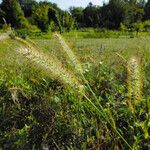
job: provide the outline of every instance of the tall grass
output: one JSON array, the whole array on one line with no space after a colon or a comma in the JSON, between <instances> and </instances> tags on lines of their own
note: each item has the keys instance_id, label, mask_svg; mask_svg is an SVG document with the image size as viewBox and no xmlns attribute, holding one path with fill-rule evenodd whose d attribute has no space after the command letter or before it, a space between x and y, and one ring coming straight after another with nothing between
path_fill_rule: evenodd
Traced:
<instances>
[{"instance_id":1,"label":"tall grass","mask_svg":"<svg viewBox=\"0 0 150 150\"><path fill-rule=\"evenodd\" d=\"M58 40L60 43L62 47L64 52L65 52L68 57L69 61L70 59L70 63L72 63L75 68L75 70L79 73L83 73L83 70L81 65L77 58L74 54L73 52L65 41L60 34L56 33L54 35Z\"/></svg>"},{"instance_id":2,"label":"tall grass","mask_svg":"<svg viewBox=\"0 0 150 150\"><path fill-rule=\"evenodd\" d=\"M111 127L112 131L122 139L130 149L132 149L128 142L127 142L121 134L116 127L114 118L113 117L109 108L106 112L105 109L101 104L95 93L93 91L85 77L83 73L82 67L80 63L76 57L73 52L70 48L66 43L64 39L59 34L55 34L57 37L63 49L67 55L69 60L72 62L76 70L80 76L78 77L81 78L85 85L80 84L78 79L75 76L75 75L70 72L63 67L60 61L53 57L50 58L44 54L43 54L37 50L35 45L30 41L30 43L24 40L17 37L14 39L20 42L23 46L17 49L17 53L18 52L35 64L38 66L40 66L44 69L45 69L47 73L49 72L53 77L58 79L58 80L66 85L68 85L74 89L75 89L87 100L91 107L99 117L99 118L104 127L105 126L107 125L104 123L107 122L110 127ZM93 98L90 98L88 97L89 93L84 92L84 86L86 86L92 97ZM80 110L82 107L82 106L78 106L81 107ZM103 120L105 120L105 122L104 122Z\"/></svg>"},{"instance_id":3,"label":"tall grass","mask_svg":"<svg viewBox=\"0 0 150 150\"><path fill-rule=\"evenodd\" d=\"M139 149L144 147L142 144L149 139L149 122L147 118L149 117L149 100L143 100L142 93L142 84L141 64L138 57L133 56L127 61L122 55L118 55L123 61L124 66L123 70L117 70L120 74L116 73L110 66L106 67L105 62L90 70L92 74L84 71L81 64L72 50L65 41L58 33L56 36L61 46L62 50L65 54L72 66L71 70L65 68L57 58L43 53L39 47L37 47L35 43L30 40L25 40L15 37L20 46L15 51L27 59L37 67L46 72L48 76L56 78L65 86L70 87L79 94L70 93L68 88L66 91L57 89L55 84L57 94L52 93L49 81L44 80L44 85L42 78L39 83L32 85L34 88L37 86L36 90L42 93L39 99L37 94L34 100L36 101L41 100L34 113L34 110L29 111L32 115L28 116L30 122L32 122L31 127L29 126L25 127L26 135L30 134L36 139L32 138L33 142L33 147L39 148L37 143L38 139L36 135L42 137L42 144L47 146L51 145L50 149L97 149L112 149L116 150L123 149ZM16 105L20 105L17 109L24 107L20 102L21 98L16 88L12 87L10 90L12 99ZM53 116L51 123L47 118L50 110L46 108L52 105L53 98L55 105L54 109L57 116ZM41 102L45 100L51 103L47 103L41 110ZM126 79L125 69L127 68L127 84L125 83ZM128 94L128 105L125 102L126 98L126 94ZM29 105L29 100L27 100L27 107L25 107L25 112ZM31 133L31 134L27 132L29 127ZM31 131L39 131L39 134ZM137 113L131 113L131 111L135 112L135 108ZM91 142L93 147L89 147ZM37 71L34 76L38 75ZM109 54L113 54L111 50ZM126 89L128 89L128 93L126 93ZM23 105L25 100L27 99L23 99ZM73 139L71 143L69 139ZM38 114L39 110L42 112ZM41 120L37 117L38 115L41 119ZM103 92L107 92L104 95ZM34 108L34 105L30 106ZM43 118L46 118L44 122ZM43 114L46 113L45 117Z\"/></svg>"},{"instance_id":4,"label":"tall grass","mask_svg":"<svg viewBox=\"0 0 150 150\"><path fill-rule=\"evenodd\" d=\"M96 103L98 103L98 107L92 100L93 99L87 98L89 97L85 94L87 93L83 93L83 95L86 99L97 112L102 117L103 117L104 120L110 125L113 130L127 145L131 150L132 148L129 144L119 132L115 125L115 122L110 111L110 109L107 113L105 110L99 101L99 100L96 95L93 91L90 85L86 79L84 75L82 70L81 65L72 51L65 41L61 35L57 34L54 35L57 36L58 39L61 44L61 47L62 45L64 51L67 53L68 57L72 62L74 65L76 69L80 74L82 79L89 90L93 98L95 99ZM118 148L117 145L116 147Z\"/></svg>"},{"instance_id":5,"label":"tall grass","mask_svg":"<svg viewBox=\"0 0 150 150\"><path fill-rule=\"evenodd\" d=\"M83 92L83 87L79 82L78 80L72 73L65 69L59 60L56 59L58 58L54 58L54 56L50 58L44 54L40 53L42 52L37 51L35 47L31 45L26 41L17 37L15 39L23 44L23 45L27 47L24 47L18 48L17 51L18 52L23 55L31 61L36 64L40 66L44 69L47 71L45 72L50 72L51 75L55 78L56 78L63 83L70 86L75 89L81 91L79 92Z\"/></svg>"}]
</instances>

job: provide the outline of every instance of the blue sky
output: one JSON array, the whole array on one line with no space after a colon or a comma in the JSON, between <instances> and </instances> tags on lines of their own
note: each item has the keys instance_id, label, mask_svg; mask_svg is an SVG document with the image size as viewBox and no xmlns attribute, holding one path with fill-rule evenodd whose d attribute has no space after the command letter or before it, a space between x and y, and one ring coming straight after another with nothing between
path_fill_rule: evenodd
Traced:
<instances>
[{"instance_id":1,"label":"blue sky","mask_svg":"<svg viewBox=\"0 0 150 150\"><path fill-rule=\"evenodd\" d=\"M63 9L67 9L71 6L79 6L86 7L87 6L89 2L91 2L96 5L102 5L104 1L107 2L109 1L107 0L46 0L48 1L56 3L59 7ZM0 0L1 3L2 0ZM41 0L36 0L39 1Z\"/></svg>"},{"instance_id":2,"label":"blue sky","mask_svg":"<svg viewBox=\"0 0 150 150\"><path fill-rule=\"evenodd\" d=\"M90 2L91 2L96 5L102 5L104 1L107 2L109 1L107 0L48 0L55 3L60 7L63 9L67 9L71 6L79 6L86 7L89 3Z\"/></svg>"}]
</instances>

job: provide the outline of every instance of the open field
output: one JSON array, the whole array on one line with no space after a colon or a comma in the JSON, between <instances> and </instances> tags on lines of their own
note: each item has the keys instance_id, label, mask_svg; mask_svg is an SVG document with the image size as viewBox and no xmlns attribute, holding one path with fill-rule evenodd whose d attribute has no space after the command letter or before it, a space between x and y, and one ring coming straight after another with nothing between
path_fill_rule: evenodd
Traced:
<instances>
[{"instance_id":1,"label":"open field","mask_svg":"<svg viewBox=\"0 0 150 150\"><path fill-rule=\"evenodd\" d=\"M150 150L150 0L104 0L94 1L87 0L81 3L79 0L66 2L53 0L0 0L0 150Z\"/></svg>"},{"instance_id":2,"label":"open field","mask_svg":"<svg viewBox=\"0 0 150 150\"><path fill-rule=\"evenodd\" d=\"M50 39L42 39L24 40L19 38L0 40L0 123L0 148L13 150L20 149L44 149L73 150L101 150L124 150L133 149L137 150L142 149L148 150L150 147L150 71L150 37L139 37L131 38L127 37L113 38L82 38L65 35L65 41L61 36L57 34Z\"/></svg>"},{"instance_id":3,"label":"open field","mask_svg":"<svg viewBox=\"0 0 150 150\"><path fill-rule=\"evenodd\" d=\"M120 38L108 38L92 39L94 38L88 39L77 38L71 37L73 38L68 38L66 37L67 42L68 42L76 54L76 56L77 54L80 58L82 62L82 58L86 59L85 62L92 60L96 62L94 63L98 63L100 61L111 61L111 63L113 58L117 56L116 53L118 53L122 55L127 58L131 56L131 54L133 55L139 53L145 53L150 51L150 37L129 38L128 37ZM52 52L56 54L58 50L61 50L61 47L59 47L59 43L56 39L48 40L35 40L37 39L33 40L36 42L38 46L42 47L44 49L48 52ZM89 56L89 60L85 58ZM107 59L105 59L105 57L110 57Z\"/></svg>"}]
</instances>

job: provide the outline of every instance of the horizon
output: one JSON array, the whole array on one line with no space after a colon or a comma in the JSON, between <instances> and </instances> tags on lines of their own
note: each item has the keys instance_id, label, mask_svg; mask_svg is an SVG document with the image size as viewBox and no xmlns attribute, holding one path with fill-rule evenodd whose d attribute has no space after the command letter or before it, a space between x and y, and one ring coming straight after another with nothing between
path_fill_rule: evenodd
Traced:
<instances>
[{"instance_id":1,"label":"horizon","mask_svg":"<svg viewBox=\"0 0 150 150\"><path fill-rule=\"evenodd\" d=\"M91 1L93 5L97 5L102 6L104 2L105 3L106 3L110 0L67 0L69 1L63 0L46 0L53 3L56 3L58 7L59 7L64 10L68 10L69 8L74 6L75 7L84 7L85 8ZM39 2L40 1L46 1L44 0L35 0ZM0 0L0 4L2 1L3 0Z\"/></svg>"}]
</instances>

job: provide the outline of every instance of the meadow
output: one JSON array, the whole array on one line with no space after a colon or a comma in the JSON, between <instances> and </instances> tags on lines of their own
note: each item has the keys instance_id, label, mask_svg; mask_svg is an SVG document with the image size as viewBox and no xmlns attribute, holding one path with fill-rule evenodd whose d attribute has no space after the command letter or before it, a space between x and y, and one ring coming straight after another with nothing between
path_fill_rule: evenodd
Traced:
<instances>
[{"instance_id":1,"label":"meadow","mask_svg":"<svg viewBox=\"0 0 150 150\"><path fill-rule=\"evenodd\" d=\"M5 39L0 40L0 149L9 150L40 150L44 149L65 150L125 150L131 149L138 150L146 150L150 149L150 60L150 36L123 36L117 33L111 37L91 36L76 32L74 33L66 33L61 36L57 33L37 38L32 36L24 39L12 35Z\"/></svg>"}]
</instances>

